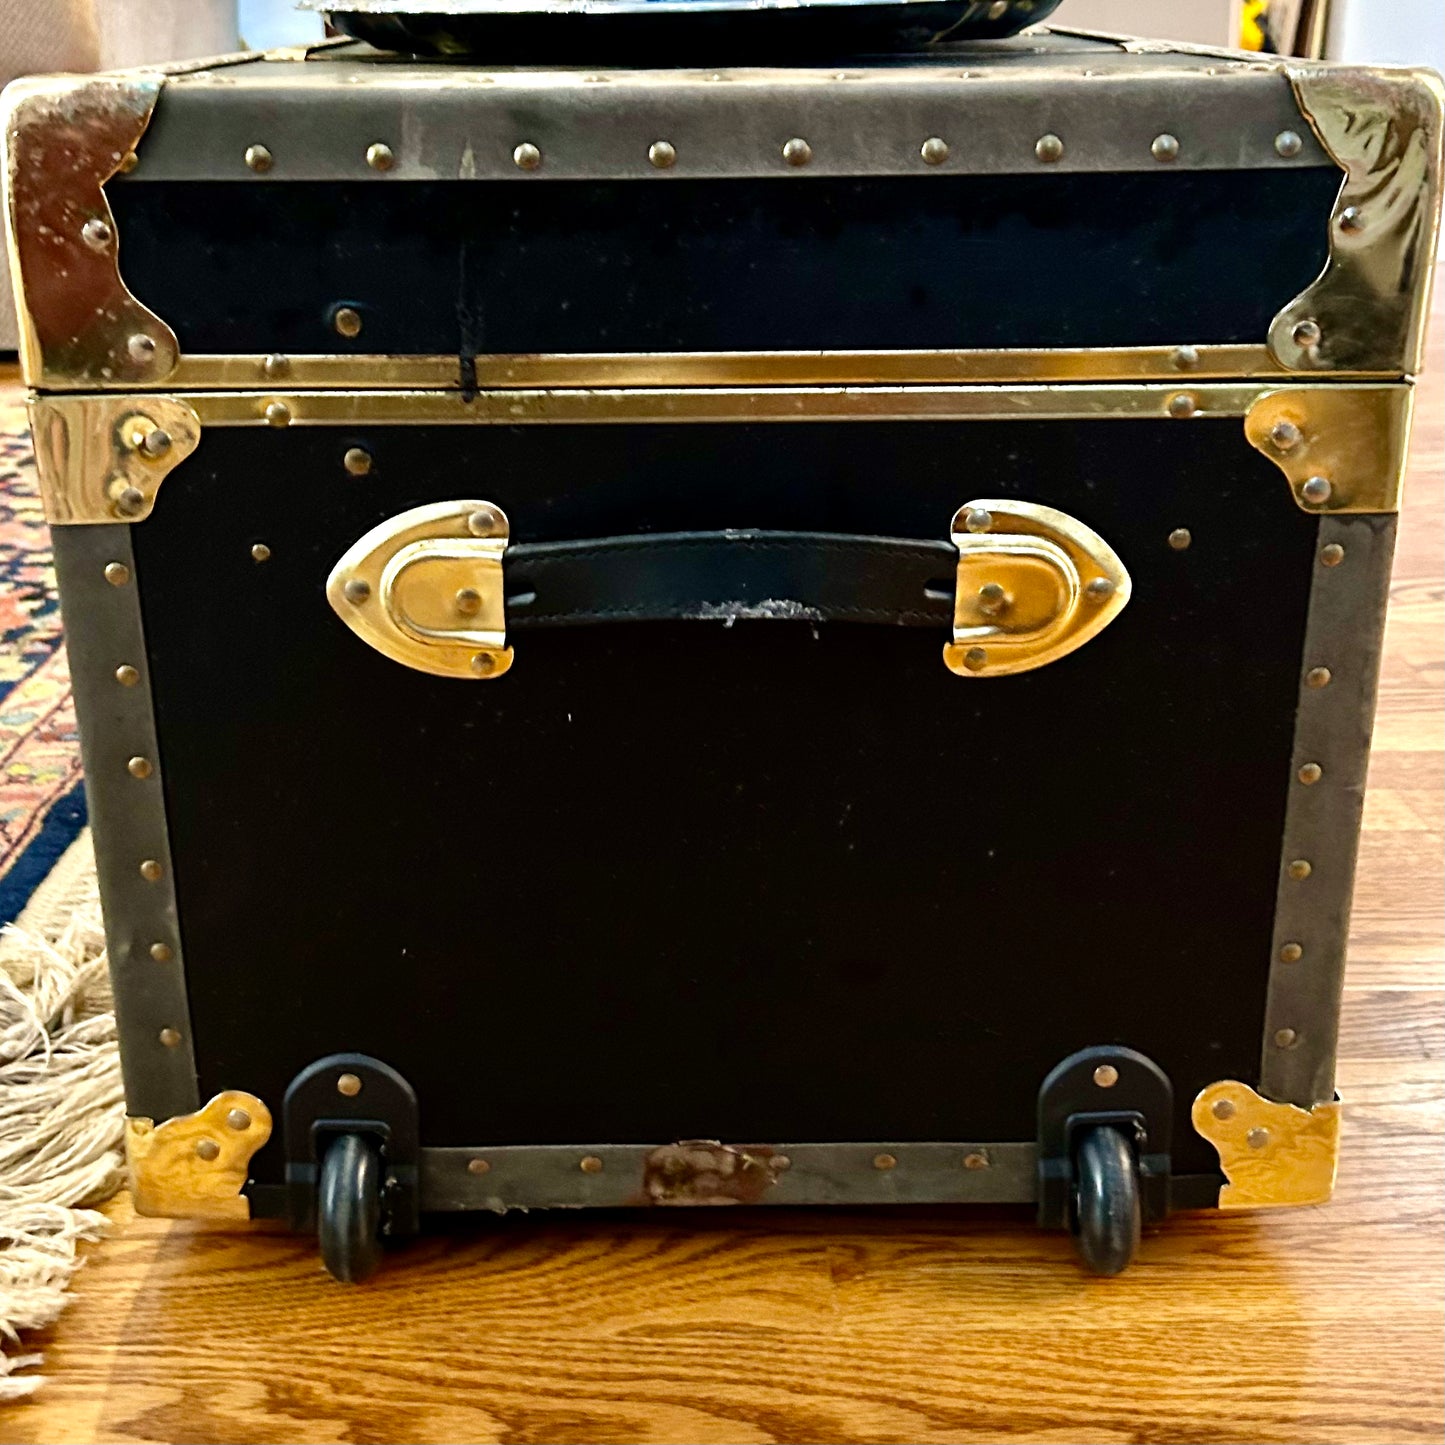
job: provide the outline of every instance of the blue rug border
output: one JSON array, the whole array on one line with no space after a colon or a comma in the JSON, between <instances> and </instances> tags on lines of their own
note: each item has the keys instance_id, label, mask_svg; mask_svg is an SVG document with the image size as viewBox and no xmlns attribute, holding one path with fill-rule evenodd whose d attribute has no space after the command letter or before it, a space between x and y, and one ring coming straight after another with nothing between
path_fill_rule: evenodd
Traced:
<instances>
[{"instance_id":1,"label":"blue rug border","mask_svg":"<svg viewBox=\"0 0 1445 1445\"><path fill-rule=\"evenodd\" d=\"M77 782L69 792L52 806L39 832L0 880L0 925L12 922L26 906L37 887L43 882L59 859L88 823L88 811L83 782Z\"/></svg>"}]
</instances>

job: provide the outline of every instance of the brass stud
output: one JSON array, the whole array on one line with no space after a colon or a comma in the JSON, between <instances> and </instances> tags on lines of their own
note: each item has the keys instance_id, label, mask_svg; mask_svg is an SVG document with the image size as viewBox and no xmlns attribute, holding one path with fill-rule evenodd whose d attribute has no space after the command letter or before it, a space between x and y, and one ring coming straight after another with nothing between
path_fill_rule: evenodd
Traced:
<instances>
[{"instance_id":1,"label":"brass stud","mask_svg":"<svg viewBox=\"0 0 1445 1445\"><path fill-rule=\"evenodd\" d=\"M1277 1047L1283 1050L1293 1048L1298 1042L1298 1032L1291 1028L1282 1028L1274 1033L1274 1042Z\"/></svg>"},{"instance_id":2,"label":"brass stud","mask_svg":"<svg viewBox=\"0 0 1445 1445\"><path fill-rule=\"evenodd\" d=\"M351 447L345 452L342 460L345 470L352 476L365 476L371 471L372 463L371 453L360 447Z\"/></svg>"},{"instance_id":3,"label":"brass stud","mask_svg":"<svg viewBox=\"0 0 1445 1445\"><path fill-rule=\"evenodd\" d=\"M140 672L132 665L123 664L115 670L115 680L121 685L127 687L135 686L139 682Z\"/></svg>"},{"instance_id":4,"label":"brass stud","mask_svg":"<svg viewBox=\"0 0 1445 1445\"><path fill-rule=\"evenodd\" d=\"M1305 501L1315 505L1319 505L1327 502L1332 492L1332 485L1329 480L1321 476L1313 476L1306 480L1301 488L1301 494Z\"/></svg>"},{"instance_id":5,"label":"brass stud","mask_svg":"<svg viewBox=\"0 0 1445 1445\"><path fill-rule=\"evenodd\" d=\"M384 143L377 142L368 146L365 155L366 162L369 167L379 172L388 172L395 166L395 157L391 148Z\"/></svg>"},{"instance_id":6,"label":"brass stud","mask_svg":"<svg viewBox=\"0 0 1445 1445\"><path fill-rule=\"evenodd\" d=\"M146 458L157 459L167 454L172 448L172 438L166 430L156 425L142 435L138 448Z\"/></svg>"},{"instance_id":7,"label":"brass stud","mask_svg":"<svg viewBox=\"0 0 1445 1445\"><path fill-rule=\"evenodd\" d=\"M1168 544L1171 549L1178 551L1188 550L1192 543L1192 532L1186 528L1175 528L1168 536Z\"/></svg>"},{"instance_id":8,"label":"brass stud","mask_svg":"<svg viewBox=\"0 0 1445 1445\"><path fill-rule=\"evenodd\" d=\"M252 1120L249 1112L241 1108L232 1108L226 1115L227 1126L238 1132L243 1132L251 1127Z\"/></svg>"},{"instance_id":9,"label":"brass stud","mask_svg":"<svg viewBox=\"0 0 1445 1445\"><path fill-rule=\"evenodd\" d=\"M580 1160L579 1167L583 1173L594 1174L601 1172L603 1168L603 1160L595 1155L587 1155Z\"/></svg>"},{"instance_id":10,"label":"brass stud","mask_svg":"<svg viewBox=\"0 0 1445 1445\"><path fill-rule=\"evenodd\" d=\"M984 648L975 646L968 649L965 653L963 659L964 666L970 671L981 671L987 664L987 653Z\"/></svg>"},{"instance_id":11,"label":"brass stud","mask_svg":"<svg viewBox=\"0 0 1445 1445\"><path fill-rule=\"evenodd\" d=\"M272 400L266 404L263 410L263 417L269 425L279 428L289 426L291 419L291 409L285 402L278 400Z\"/></svg>"},{"instance_id":12,"label":"brass stud","mask_svg":"<svg viewBox=\"0 0 1445 1445\"><path fill-rule=\"evenodd\" d=\"M345 1072L338 1076L336 1086L338 1093L345 1097L352 1098L358 1096L362 1089L362 1081L355 1073Z\"/></svg>"},{"instance_id":13,"label":"brass stud","mask_svg":"<svg viewBox=\"0 0 1445 1445\"><path fill-rule=\"evenodd\" d=\"M343 589L343 594L346 600L354 605L359 605L366 602L371 596L371 584L363 578L353 577L346 582Z\"/></svg>"},{"instance_id":14,"label":"brass stud","mask_svg":"<svg viewBox=\"0 0 1445 1445\"><path fill-rule=\"evenodd\" d=\"M272 554L270 547L263 543L255 543L250 550L250 554L253 561L259 564L268 561Z\"/></svg>"},{"instance_id":15,"label":"brass stud","mask_svg":"<svg viewBox=\"0 0 1445 1445\"><path fill-rule=\"evenodd\" d=\"M1151 153L1155 160L1164 163L1172 162L1178 158L1180 151L1180 143L1176 137L1168 133L1163 133L1155 137L1151 145Z\"/></svg>"},{"instance_id":16,"label":"brass stud","mask_svg":"<svg viewBox=\"0 0 1445 1445\"><path fill-rule=\"evenodd\" d=\"M213 1140L204 1138L196 1142L195 1153L200 1159L207 1162L211 1162L218 1158L220 1153L219 1145Z\"/></svg>"},{"instance_id":17,"label":"brass stud","mask_svg":"<svg viewBox=\"0 0 1445 1445\"><path fill-rule=\"evenodd\" d=\"M473 587L464 587L457 590L454 599L455 611L462 616L474 616L480 611L482 599L480 593Z\"/></svg>"},{"instance_id":18,"label":"brass stud","mask_svg":"<svg viewBox=\"0 0 1445 1445\"><path fill-rule=\"evenodd\" d=\"M179 1031L171 1027L165 1027L159 1031L159 1040L165 1047L174 1048L180 1044L181 1038Z\"/></svg>"},{"instance_id":19,"label":"brass stud","mask_svg":"<svg viewBox=\"0 0 1445 1445\"><path fill-rule=\"evenodd\" d=\"M265 173L271 170L274 163L273 155L265 145L256 144L248 147L244 153L244 162L253 172Z\"/></svg>"},{"instance_id":20,"label":"brass stud","mask_svg":"<svg viewBox=\"0 0 1445 1445\"><path fill-rule=\"evenodd\" d=\"M467 1168L469 1173L473 1175L484 1175L490 1171L491 1165L487 1158L475 1157L468 1161Z\"/></svg>"},{"instance_id":21,"label":"brass stud","mask_svg":"<svg viewBox=\"0 0 1445 1445\"><path fill-rule=\"evenodd\" d=\"M1267 1146L1270 1140L1269 1131L1262 1127L1256 1127L1249 1130L1245 1140L1251 1149L1261 1149Z\"/></svg>"},{"instance_id":22,"label":"brass stud","mask_svg":"<svg viewBox=\"0 0 1445 1445\"><path fill-rule=\"evenodd\" d=\"M125 486L119 491L115 501L115 510L120 514L126 516L134 516L142 510L145 504L145 494L139 489L133 486Z\"/></svg>"},{"instance_id":23,"label":"brass stud","mask_svg":"<svg viewBox=\"0 0 1445 1445\"><path fill-rule=\"evenodd\" d=\"M1279 133L1275 138L1274 147L1278 155L1289 160L1299 155L1303 148L1303 140L1297 131L1287 129Z\"/></svg>"},{"instance_id":24,"label":"brass stud","mask_svg":"<svg viewBox=\"0 0 1445 1445\"><path fill-rule=\"evenodd\" d=\"M872 1161L872 1165L875 1170L886 1172L892 1170L897 1166L898 1160L893 1154L884 1152L875 1155Z\"/></svg>"},{"instance_id":25,"label":"brass stud","mask_svg":"<svg viewBox=\"0 0 1445 1445\"><path fill-rule=\"evenodd\" d=\"M152 943L148 950L150 958L157 963L166 963L172 961L174 954L171 946L163 942Z\"/></svg>"},{"instance_id":26,"label":"brass stud","mask_svg":"<svg viewBox=\"0 0 1445 1445\"><path fill-rule=\"evenodd\" d=\"M113 561L105 565L104 574L105 580L112 586L119 587L128 583L131 575L129 567L122 563Z\"/></svg>"},{"instance_id":27,"label":"brass stud","mask_svg":"<svg viewBox=\"0 0 1445 1445\"><path fill-rule=\"evenodd\" d=\"M145 779L151 776L153 769L151 762L145 757L137 755L130 758L127 764L127 769L131 776L138 779Z\"/></svg>"},{"instance_id":28,"label":"brass stud","mask_svg":"<svg viewBox=\"0 0 1445 1445\"><path fill-rule=\"evenodd\" d=\"M148 366L154 360L157 350L157 343L150 335L138 332L131 335L127 341L127 353L138 366Z\"/></svg>"},{"instance_id":29,"label":"brass stud","mask_svg":"<svg viewBox=\"0 0 1445 1445\"><path fill-rule=\"evenodd\" d=\"M477 676L488 676L496 672L499 665L498 657L494 653L488 652L478 652L471 657L470 662L471 669Z\"/></svg>"},{"instance_id":30,"label":"brass stud","mask_svg":"<svg viewBox=\"0 0 1445 1445\"><path fill-rule=\"evenodd\" d=\"M965 1169L973 1171L988 1169L991 1165L991 1160L986 1151L981 1150L968 1153L964 1158L963 1162Z\"/></svg>"},{"instance_id":31,"label":"brass stud","mask_svg":"<svg viewBox=\"0 0 1445 1445\"><path fill-rule=\"evenodd\" d=\"M529 142L522 142L513 149L512 158L518 168L528 171L536 170L542 162L542 154L537 146Z\"/></svg>"},{"instance_id":32,"label":"brass stud","mask_svg":"<svg viewBox=\"0 0 1445 1445\"><path fill-rule=\"evenodd\" d=\"M1290 451L1302 441L1302 432L1296 424L1287 420L1281 420L1272 427L1270 434L1271 441L1275 448L1281 451Z\"/></svg>"},{"instance_id":33,"label":"brass stud","mask_svg":"<svg viewBox=\"0 0 1445 1445\"><path fill-rule=\"evenodd\" d=\"M1097 577L1090 581L1084 589L1085 596L1088 601L1098 603L1107 600L1115 592L1115 583L1107 577Z\"/></svg>"},{"instance_id":34,"label":"brass stud","mask_svg":"<svg viewBox=\"0 0 1445 1445\"><path fill-rule=\"evenodd\" d=\"M1221 1098L1215 1101L1211 1109L1213 1116L1220 1120L1227 1120L1235 1115L1235 1104L1228 1099Z\"/></svg>"},{"instance_id":35,"label":"brass stud","mask_svg":"<svg viewBox=\"0 0 1445 1445\"><path fill-rule=\"evenodd\" d=\"M1329 543L1321 551L1319 560L1324 567L1336 567L1344 560L1345 550L1341 544L1335 543Z\"/></svg>"},{"instance_id":36,"label":"brass stud","mask_svg":"<svg viewBox=\"0 0 1445 1445\"><path fill-rule=\"evenodd\" d=\"M1322 777L1322 767L1316 763L1307 763L1300 768L1297 775L1300 783L1307 786L1311 786L1319 782Z\"/></svg>"},{"instance_id":37,"label":"brass stud","mask_svg":"<svg viewBox=\"0 0 1445 1445\"><path fill-rule=\"evenodd\" d=\"M792 1160L788 1155L779 1153L772 1156L769 1161L774 1172L785 1172L792 1168Z\"/></svg>"},{"instance_id":38,"label":"brass stud","mask_svg":"<svg viewBox=\"0 0 1445 1445\"><path fill-rule=\"evenodd\" d=\"M1303 947L1299 943L1291 942L1283 945L1280 950L1279 955L1280 961L1286 963L1297 963L1303 956Z\"/></svg>"},{"instance_id":39,"label":"brass stud","mask_svg":"<svg viewBox=\"0 0 1445 1445\"><path fill-rule=\"evenodd\" d=\"M1048 164L1058 162L1064 155L1064 144L1061 138L1055 134L1049 133L1039 138L1034 148L1035 155L1040 162Z\"/></svg>"},{"instance_id":40,"label":"brass stud","mask_svg":"<svg viewBox=\"0 0 1445 1445\"><path fill-rule=\"evenodd\" d=\"M101 218L95 217L85 222L81 229L82 240L92 249L102 251L108 247L113 239L113 231L109 224Z\"/></svg>"},{"instance_id":41,"label":"brass stud","mask_svg":"<svg viewBox=\"0 0 1445 1445\"><path fill-rule=\"evenodd\" d=\"M1185 345L1175 348L1171 355L1171 363L1177 370L1193 370L1200 364L1200 355L1197 348L1191 345Z\"/></svg>"},{"instance_id":42,"label":"brass stud","mask_svg":"<svg viewBox=\"0 0 1445 1445\"><path fill-rule=\"evenodd\" d=\"M971 533L979 533L988 531L993 523L992 515L986 509L978 508L972 508L966 514L964 520L964 528Z\"/></svg>"},{"instance_id":43,"label":"brass stud","mask_svg":"<svg viewBox=\"0 0 1445 1445\"><path fill-rule=\"evenodd\" d=\"M483 537L492 535L498 528L501 522L500 513L494 508L489 506L476 508L468 515L467 524L469 533L474 536Z\"/></svg>"},{"instance_id":44,"label":"brass stud","mask_svg":"<svg viewBox=\"0 0 1445 1445\"><path fill-rule=\"evenodd\" d=\"M947 161L950 153L950 148L947 142L940 137L934 136L925 140L921 147L920 154L923 161L927 164L933 166L940 165Z\"/></svg>"},{"instance_id":45,"label":"brass stud","mask_svg":"<svg viewBox=\"0 0 1445 1445\"><path fill-rule=\"evenodd\" d=\"M1302 348L1308 350L1318 345L1322 338L1322 332L1318 322L1312 319L1305 319L1296 324L1292 332L1292 337L1296 344Z\"/></svg>"},{"instance_id":46,"label":"brass stud","mask_svg":"<svg viewBox=\"0 0 1445 1445\"><path fill-rule=\"evenodd\" d=\"M1117 1083L1119 1078L1118 1070L1114 1065L1105 1063L1098 1066L1093 1073L1093 1080L1097 1087L1106 1089L1114 1087Z\"/></svg>"},{"instance_id":47,"label":"brass stud","mask_svg":"<svg viewBox=\"0 0 1445 1445\"><path fill-rule=\"evenodd\" d=\"M134 171L140 161L136 152L132 150L126 152L122 158L118 169L121 174L128 174Z\"/></svg>"},{"instance_id":48,"label":"brass stud","mask_svg":"<svg viewBox=\"0 0 1445 1445\"><path fill-rule=\"evenodd\" d=\"M1332 680L1332 673L1328 667L1318 666L1310 669L1306 674L1305 683L1308 688L1317 690L1329 685Z\"/></svg>"},{"instance_id":49,"label":"brass stud","mask_svg":"<svg viewBox=\"0 0 1445 1445\"><path fill-rule=\"evenodd\" d=\"M1009 6L1009 0L993 0L989 7L987 14L989 19L995 21L1002 19L1007 13Z\"/></svg>"},{"instance_id":50,"label":"brass stud","mask_svg":"<svg viewBox=\"0 0 1445 1445\"><path fill-rule=\"evenodd\" d=\"M337 334L347 339L353 339L361 333L363 324L361 314L353 307L342 306L334 312L332 323Z\"/></svg>"},{"instance_id":51,"label":"brass stud","mask_svg":"<svg viewBox=\"0 0 1445 1445\"><path fill-rule=\"evenodd\" d=\"M807 165L812 159L812 148L804 138L794 137L786 142L782 148L782 157L787 164L794 167L801 167Z\"/></svg>"},{"instance_id":52,"label":"brass stud","mask_svg":"<svg viewBox=\"0 0 1445 1445\"><path fill-rule=\"evenodd\" d=\"M1356 233L1364 229L1365 225L1364 212L1357 206L1348 206L1341 214L1339 218L1340 229L1348 233Z\"/></svg>"},{"instance_id":53,"label":"brass stud","mask_svg":"<svg viewBox=\"0 0 1445 1445\"><path fill-rule=\"evenodd\" d=\"M677 157L676 148L669 142L664 140L652 143L649 148L647 154L650 164L657 169L668 169L675 165Z\"/></svg>"},{"instance_id":54,"label":"brass stud","mask_svg":"<svg viewBox=\"0 0 1445 1445\"><path fill-rule=\"evenodd\" d=\"M1312 864L1306 859L1296 859L1289 863L1287 870L1289 877L1296 881L1302 881L1308 878L1312 872Z\"/></svg>"},{"instance_id":55,"label":"brass stud","mask_svg":"<svg viewBox=\"0 0 1445 1445\"><path fill-rule=\"evenodd\" d=\"M139 871L142 878L149 882L156 882L162 878L164 870L159 861L152 859L146 859L139 865Z\"/></svg>"},{"instance_id":56,"label":"brass stud","mask_svg":"<svg viewBox=\"0 0 1445 1445\"><path fill-rule=\"evenodd\" d=\"M1170 416L1176 419L1187 419L1196 415L1198 409L1195 397L1188 393L1177 393L1170 398L1167 409Z\"/></svg>"},{"instance_id":57,"label":"brass stud","mask_svg":"<svg viewBox=\"0 0 1445 1445\"><path fill-rule=\"evenodd\" d=\"M281 353L274 353L267 356L262 363L262 371L265 378L276 379L289 375L291 368L290 358Z\"/></svg>"}]
</instances>

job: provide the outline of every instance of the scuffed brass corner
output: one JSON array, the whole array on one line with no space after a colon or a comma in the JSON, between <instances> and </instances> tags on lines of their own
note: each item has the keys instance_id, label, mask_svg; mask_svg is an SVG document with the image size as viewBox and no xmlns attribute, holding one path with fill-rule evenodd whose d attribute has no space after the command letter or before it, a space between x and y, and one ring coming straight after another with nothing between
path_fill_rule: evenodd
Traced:
<instances>
[{"instance_id":1,"label":"scuffed brass corner","mask_svg":"<svg viewBox=\"0 0 1445 1445\"><path fill-rule=\"evenodd\" d=\"M1247 1085L1236 1081L1220 1081L1205 1088L1194 1101L1191 1117L1196 1131L1218 1150L1222 1169L1228 1181L1220 1193L1219 1208L1261 1208L1323 1203L1333 1192L1337 1164L1340 1116L1339 1100L1319 1103L1308 1110L1266 1100Z\"/></svg>"},{"instance_id":2,"label":"scuffed brass corner","mask_svg":"<svg viewBox=\"0 0 1445 1445\"><path fill-rule=\"evenodd\" d=\"M29 403L32 436L45 514L51 525L142 521L151 514L161 481L176 465L194 452L200 441L201 423L192 405L178 398L158 394L130 395L113 393L82 396L36 396Z\"/></svg>"},{"instance_id":3,"label":"scuffed brass corner","mask_svg":"<svg viewBox=\"0 0 1445 1445\"><path fill-rule=\"evenodd\" d=\"M102 186L128 163L150 119L163 79L159 74L57 76L22 79L6 89L3 111L8 236L20 324L23 377L33 387L119 386L161 382L174 368L179 356L178 340L170 328L128 292L119 273L116 225Z\"/></svg>"},{"instance_id":4,"label":"scuffed brass corner","mask_svg":"<svg viewBox=\"0 0 1445 1445\"><path fill-rule=\"evenodd\" d=\"M1430 273L1440 224L1444 85L1434 71L1292 64L1286 68L1298 103L1326 150L1346 172L1330 221L1329 258L1321 275L1274 318L1268 344L1275 357L1290 370L1349 370L1412 376L1422 368Z\"/></svg>"},{"instance_id":5,"label":"scuffed brass corner","mask_svg":"<svg viewBox=\"0 0 1445 1445\"><path fill-rule=\"evenodd\" d=\"M249 1219L249 1201L241 1194L253 1154L270 1139L272 1116L263 1101L242 1091L224 1091L196 1112L171 1118L156 1126L149 1118L127 1118L126 1141L134 1206L138 1214L155 1217Z\"/></svg>"},{"instance_id":6,"label":"scuffed brass corner","mask_svg":"<svg viewBox=\"0 0 1445 1445\"><path fill-rule=\"evenodd\" d=\"M1351 387L1324 383L1265 392L1248 408L1244 427L1249 442L1279 467L1289 481L1295 501L1303 510L1324 514L1353 513L1394 513L1400 510L1414 398L1414 386L1404 382Z\"/></svg>"}]
</instances>

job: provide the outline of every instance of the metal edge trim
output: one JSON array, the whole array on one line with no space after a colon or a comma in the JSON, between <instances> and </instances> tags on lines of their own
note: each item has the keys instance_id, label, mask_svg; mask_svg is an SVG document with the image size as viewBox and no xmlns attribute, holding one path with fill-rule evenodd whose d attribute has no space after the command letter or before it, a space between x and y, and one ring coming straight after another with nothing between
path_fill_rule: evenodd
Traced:
<instances>
[{"instance_id":1,"label":"metal edge trim","mask_svg":"<svg viewBox=\"0 0 1445 1445\"><path fill-rule=\"evenodd\" d=\"M1381 513L1320 518L1305 637L1277 895L1260 1070L1260 1092L1269 1099L1307 1109L1335 1098L1334 1074L1351 906L1397 519ZM1343 558L1333 567L1320 561L1326 547L1343 547ZM1316 783L1302 782L1300 770L1312 764L1322 770ZM1291 876L1291 865L1308 863L1307 877ZM1320 668L1328 668L1328 683L1315 687L1318 681Z\"/></svg>"},{"instance_id":2,"label":"metal edge trim","mask_svg":"<svg viewBox=\"0 0 1445 1445\"><path fill-rule=\"evenodd\" d=\"M128 1113L162 1121L200 1108L157 737L150 692L149 667L129 526L93 525L54 528L54 556L64 615L78 625L66 626L66 643L79 723L86 792L95 847L121 1053ZM128 687L116 678L120 667L134 667L139 677ZM111 563L127 570L118 586L105 577ZM129 765L136 757L150 764L145 776L134 776ZM141 875L144 861L160 866L155 880ZM149 951L157 944L171 953L158 961ZM162 1040L167 1029L179 1035L172 1044Z\"/></svg>"}]
</instances>

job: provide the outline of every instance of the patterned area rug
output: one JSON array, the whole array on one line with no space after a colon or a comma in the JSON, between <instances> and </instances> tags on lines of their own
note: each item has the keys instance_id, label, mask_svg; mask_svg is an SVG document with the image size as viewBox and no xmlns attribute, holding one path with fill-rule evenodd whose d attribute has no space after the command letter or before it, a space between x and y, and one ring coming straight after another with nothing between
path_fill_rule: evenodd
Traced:
<instances>
[{"instance_id":1,"label":"patterned area rug","mask_svg":"<svg viewBox=\"0 0 1445 1445\"><path fill-rule=\"evenodd\" d=\"M87 822L74 711L55 590L50 542L39 499L21 391L0 384L0 925L13 919Z\"/></svg>"}]
</instances>

